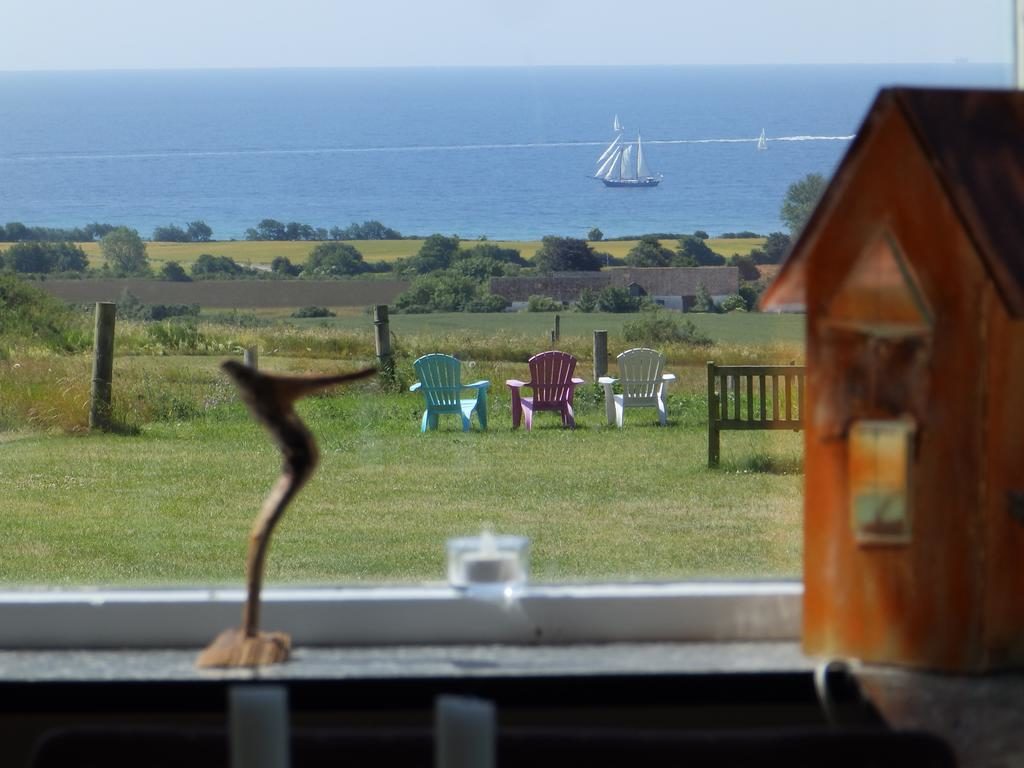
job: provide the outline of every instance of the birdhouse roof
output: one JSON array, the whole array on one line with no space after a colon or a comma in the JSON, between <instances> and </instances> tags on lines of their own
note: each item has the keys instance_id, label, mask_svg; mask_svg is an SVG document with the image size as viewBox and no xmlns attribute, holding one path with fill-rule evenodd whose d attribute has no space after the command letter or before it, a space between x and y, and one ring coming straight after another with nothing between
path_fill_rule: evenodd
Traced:
<instances>
[{"instance_id":1,"label":"birdhouse roof","mask_svg":"<svg viewBox=\"0 0 1024 768\"><path fill-rule=\"evenodd\" d=\"M841 211L842 197L850 179L862 170L870 135L897 112L903 114L920 149L924 154L1011 315L1024 317L1024 91L920 88L888 88L880 90L862 125L781 270L762 298L763 309L805 301L805 264L815 248L817 232L828 218Z\"/></svg>"}]
</instances>

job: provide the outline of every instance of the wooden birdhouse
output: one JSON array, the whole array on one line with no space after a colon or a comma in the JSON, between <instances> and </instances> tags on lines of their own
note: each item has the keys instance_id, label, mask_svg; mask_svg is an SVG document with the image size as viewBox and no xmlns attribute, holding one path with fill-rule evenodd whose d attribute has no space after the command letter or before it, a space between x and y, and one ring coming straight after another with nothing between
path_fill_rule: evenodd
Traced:
<instances>
[{"instance_id":1,"label":"wooden birdhouse","mask_svg":"<svg viewBox=\"0 0 1024 768\"><path fill-rule=\"evenodd\" d=\"M881 91L785 264L761 301L765 309L802 301L807 312L803 643L807 653L954 671L976 671L1024 665L1024 92L896 88Z\"/></svg>"}]
</instances>

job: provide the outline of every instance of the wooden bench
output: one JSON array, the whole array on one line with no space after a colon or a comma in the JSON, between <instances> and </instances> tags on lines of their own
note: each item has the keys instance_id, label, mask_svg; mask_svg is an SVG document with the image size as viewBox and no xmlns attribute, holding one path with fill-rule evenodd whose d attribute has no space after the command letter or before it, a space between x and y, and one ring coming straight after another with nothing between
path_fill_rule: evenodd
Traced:
<instances>
[{"instance_id":1,"label":"wooden bench","mask_svg":"<svg viewBox=\"0 0 1024 768\"><path fill-rule=\"evenodd\" d=\"M795 365L772 365L768 366L746 365L723 366L709 361L707 365L708 427L708 465L713 468L719 464L720 444L720 431L728 430L802 430L803 424L804 384L805 367Z\"/></svg>"}]
</instances>

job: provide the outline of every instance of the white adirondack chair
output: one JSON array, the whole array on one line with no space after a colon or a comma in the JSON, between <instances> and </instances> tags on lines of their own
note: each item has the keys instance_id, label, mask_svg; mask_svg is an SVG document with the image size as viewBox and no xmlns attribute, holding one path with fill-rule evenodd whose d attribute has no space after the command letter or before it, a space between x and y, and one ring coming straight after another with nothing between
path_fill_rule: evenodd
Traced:
<instances>
[{"instance_id":1,"label":"white adirondack chair","mask_svg":"<svg viewBox=\"0 0 1024 768\"><path fill-rule=\"evenodd\" d=\"M657 407L659 420L662 426L667 426L667 418L665 397L667 384L676 380L675 374L663 372L665 359L663 354L655 350L646 348L635 348L624 351L617 356L619 378L603 376L597 381L604 387L606 411L608 424L615 422L620 429L623 425L623 415L626 408L645 407ZM613 388L616 381L621 383L621 394L616 394Z\"/></svg>"}]
</instances>

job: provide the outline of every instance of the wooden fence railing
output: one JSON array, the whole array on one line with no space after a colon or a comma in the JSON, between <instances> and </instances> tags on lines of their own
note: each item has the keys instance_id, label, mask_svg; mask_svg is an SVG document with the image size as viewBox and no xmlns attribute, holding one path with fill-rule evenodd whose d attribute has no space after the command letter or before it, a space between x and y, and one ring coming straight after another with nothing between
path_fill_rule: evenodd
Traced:
<instances>
[{"instance_id":1,"label":"wooden fence railing","mask_svg":"<svg viewBox=\"0 0 1024 768\"><path fill-rule=\"evenodd\" d=\"M801 430L803 426L804 386L805 367L795 365L772 365L768 366L746 365L723 366L707 362L708 398L708 466L718 466L720 449L720 432L724 430Z\"/></svg>"}]
</instances>

